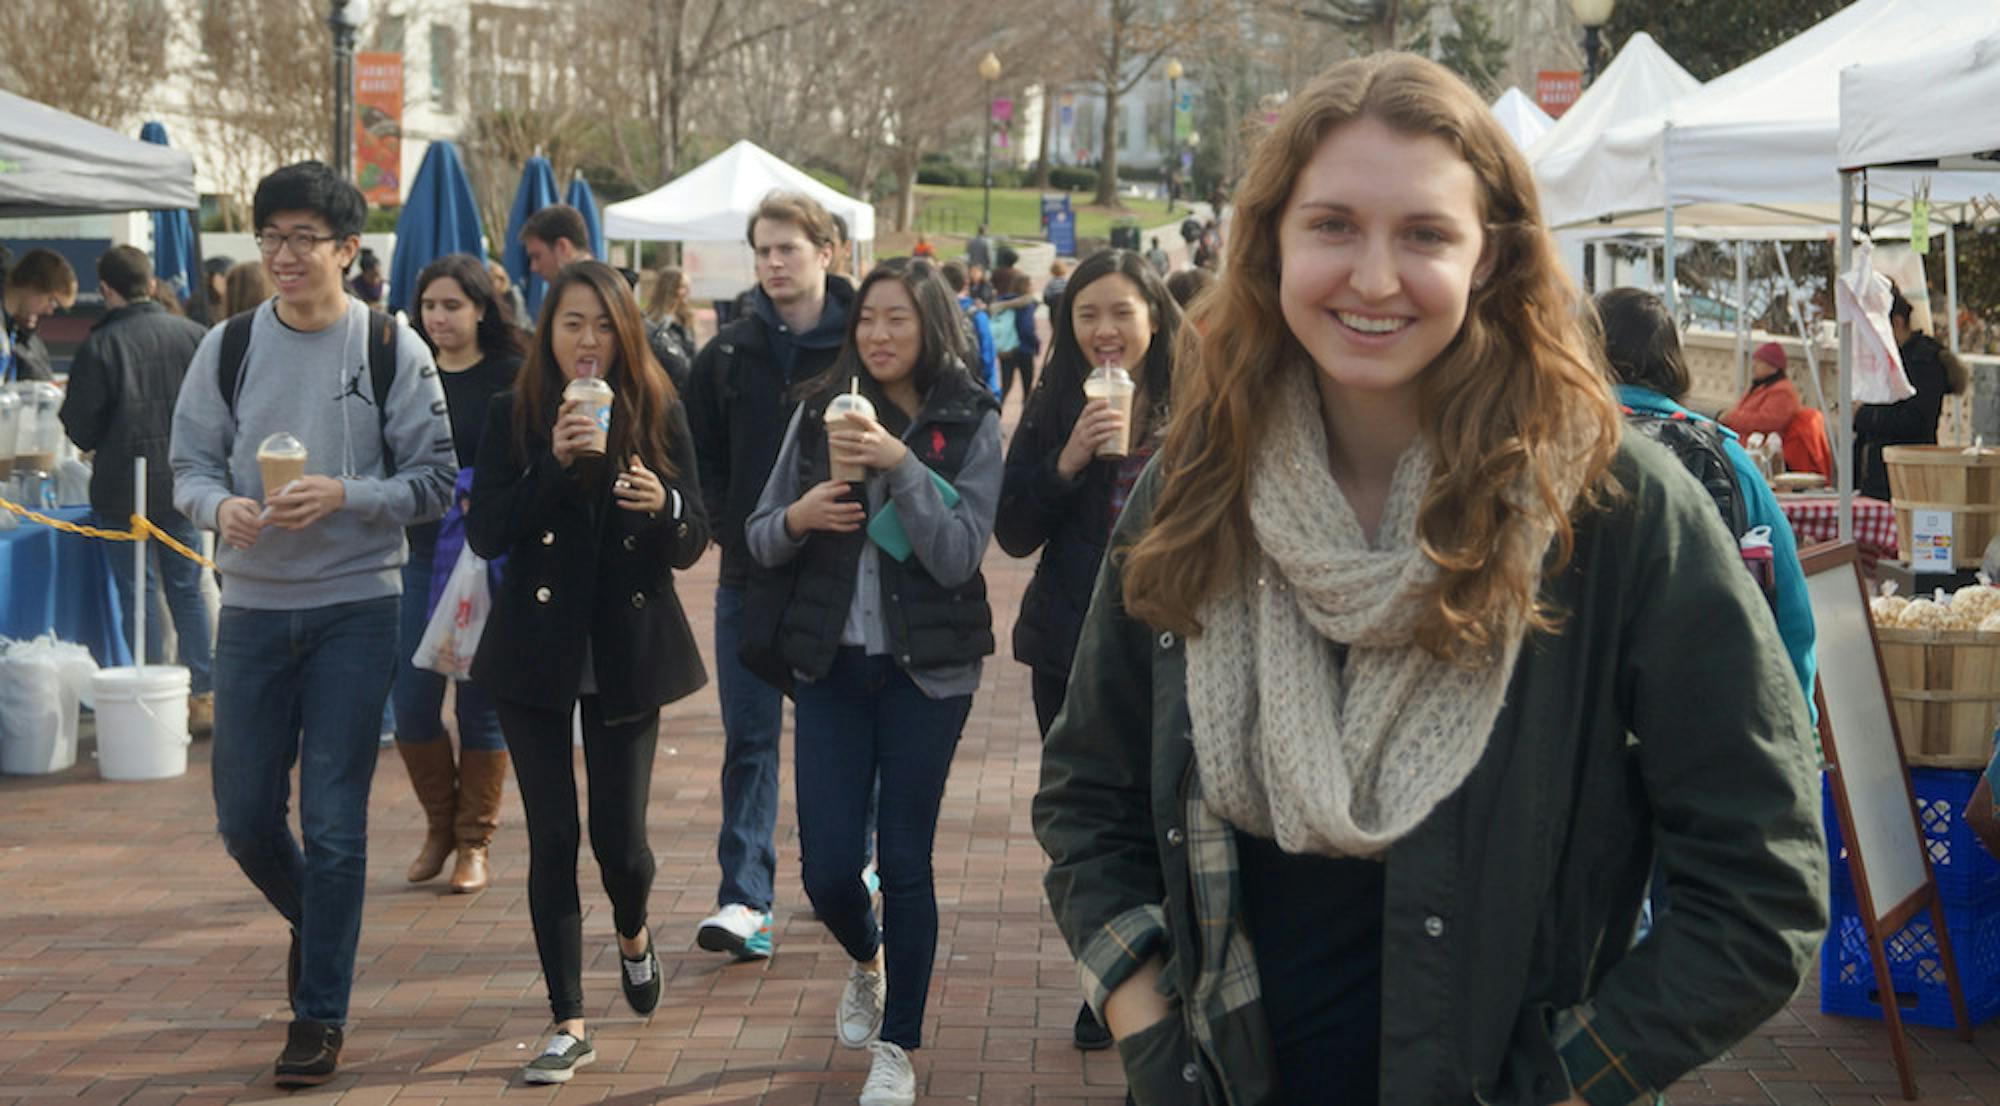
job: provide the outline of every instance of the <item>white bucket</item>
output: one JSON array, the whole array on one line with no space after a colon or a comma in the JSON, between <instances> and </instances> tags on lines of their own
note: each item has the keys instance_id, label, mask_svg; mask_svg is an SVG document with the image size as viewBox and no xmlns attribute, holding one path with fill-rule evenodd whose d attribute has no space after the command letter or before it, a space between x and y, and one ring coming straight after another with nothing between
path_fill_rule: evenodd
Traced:
<instances>
[{"instance_id":1,"label":"white bucket","mask_svg":"<svg viewBox=\"0 0 2000 1106\"><path fill-rule=\"evenodd\" d=\"M188 725L189 671L181 666L107 667L95 673L92 683L96 714L99 770L103 779L118 781L165 779L185 774L190 740Z\"/></svg>"}]
</instances>

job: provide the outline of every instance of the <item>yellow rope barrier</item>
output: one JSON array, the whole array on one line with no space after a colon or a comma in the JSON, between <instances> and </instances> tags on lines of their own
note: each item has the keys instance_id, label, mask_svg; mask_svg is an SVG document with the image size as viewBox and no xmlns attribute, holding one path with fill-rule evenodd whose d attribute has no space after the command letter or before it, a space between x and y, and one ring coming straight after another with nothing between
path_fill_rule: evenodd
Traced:
<instances>
[{"instance_id":1,"label":"yellow rope barrier","mask_svg":"<svg viewBox=\"0 0 2000 1106\"><path fill-rule=\"evenodd\" d=\"M182 544L141 516L131 515L132 530L110 530L66 521L48 516L0 497L0 508L33 522L64 532L101 540L125 542L137 541L150 537L176 553L212 570L219 571L212 561Z\"/></svg>"}]
</instances>

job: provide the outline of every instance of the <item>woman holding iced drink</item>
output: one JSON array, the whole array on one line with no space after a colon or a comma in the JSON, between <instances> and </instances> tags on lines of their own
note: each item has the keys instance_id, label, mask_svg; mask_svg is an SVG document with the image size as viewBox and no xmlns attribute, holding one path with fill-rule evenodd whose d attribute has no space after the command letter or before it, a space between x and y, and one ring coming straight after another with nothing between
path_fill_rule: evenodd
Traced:
<instances>
[{"instance_id":1,"label":"woman holding iced drink","mask_svg":"<svg viewBox=\"0 0 2000 1106\"><path fill-rule=\"evenodd\" d=\"M550 1041L523 1071L528 1083L562 1083L596 1056L585 1025L581 975L584 953L577 880L578 808L570 719L580 704L591 845L612 910L624 997L637 1014L650 1014L661 996L661 973L647 924L647 901L655 868L644 827L661 707L698 689L707 678L675 590L672 571L692 565L707 544L692 444L681 400L649 350L637 306L618 271L593 260L565 266L547 293L530 354L511 391L490 402L472 487L466 537L477 554L509 559L472 668L473 679L491 693L515 768L530 841L528 902L555 1025Z\"/></svg>"},{"instance_id":2,"label":"woman holding iced drink","mask_svg":"<svg viewBox=\"0 0 2000 1106\"><path fill-rule=\"evenodd\" d=\"M1134 251L1105 249L1079 264L1054 321L1049 362L1010 443L994 534L1001 547L1015 557L1043 552L1022 601L1013 634L1014 657L1031 668L1031 689L1039 729L1045 737L1063 703L1073 654L1111 529L1133 485L1158 446L1171 398L1174 347L1182 316L1153 267ZM1106 1048L1112 1040L1085 1003L1075 1018L1074 1043L1085 1050Z\"/></svg>"},{"instance_id":3,"label":"woman holding iced drink","mask_svg":"<svg viewBox=\"0 0 2000 1106\"><path fill-rule=\"evenodd\" d=\"M1394 53L1340 63L1293 95L1251 153L1220 278L1189 327L1166 438L1119 519L1080 638L1065 705L1045 744L1034 827L1051 860L1046 890L1139 1102L1624 1104L1656 1093L1747 1034L1789 999L1825 928L1825 859L1807 714L1770 613L1708 498L1665 451L1620 437L1620 414L1579 323L1579 302L1543 225L1528 166L1475 92L1436 63ZM1632 933L1655 860L1675 902L1642 943Z\"/></svg>"},{"instance_id":4,"label":"woman holding iced drink","mask_svg":"<svg viewBox=\"0 0 2000 1106\"><path fill-rule=\"evenodd\" d=\"M819 917L854 962L836 1017L840 1044L874 1052L862 1106L909 1106L917 1094L909 1053L918 1048L939 925L930 857L939 808L954 751L994 638L980 563L990 532L1002 469L997 402L966 369L966 339L954 297L934 264L918 260L874 269L858 290L843 349L827 372L807 384L758 505L746 523L747 545L760 564L788 570L790 590L775 642L794 675L797 804L804 888ZM885 914L879 924L863 879L867 808L880 776L877 859Z\"/></svg>"}]
</instances>

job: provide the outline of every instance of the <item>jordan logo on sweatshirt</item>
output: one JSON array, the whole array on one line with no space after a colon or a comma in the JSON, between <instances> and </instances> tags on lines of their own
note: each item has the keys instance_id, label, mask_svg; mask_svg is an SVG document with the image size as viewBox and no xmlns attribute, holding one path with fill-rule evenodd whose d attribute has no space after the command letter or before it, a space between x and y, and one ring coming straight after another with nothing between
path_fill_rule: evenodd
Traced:
<instances>
[{"instance_id":1,"label":"jordan logo on sweatshirt","mask_svg":"<svg viewBox=\"0 0 2000 1106\"><path fill-rule=\"evenodd\" d=\"M368 369L364 364L356 367L353 373L348 379L343 392L332 398L334 402L339 403L350 397L358 398L367 406L374 407L374 400L362 389L362 381Z\"/></svg>"}]
</instances>

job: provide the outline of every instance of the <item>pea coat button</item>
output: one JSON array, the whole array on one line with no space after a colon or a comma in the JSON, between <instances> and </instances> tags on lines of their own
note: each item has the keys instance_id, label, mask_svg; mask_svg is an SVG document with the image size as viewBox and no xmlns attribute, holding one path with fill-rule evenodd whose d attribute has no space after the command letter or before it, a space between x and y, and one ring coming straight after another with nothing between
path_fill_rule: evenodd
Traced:
<instances>
[{"instance_id":1,"label":"pea coat button","mask_svg":"<svg viewBox=\"0 0 2000 1106\"><path fill-rule=\"evenodd\" d=\"M1166 839L1169 846L1178 847L1184 843L1185 836L1182 830L1178 827L1170 827L1166 833Z\"/></svg>"},{"instance_id":2,"label":"pea coat button","mask_svg":"<svg viewBox=\"0 0 2000 1106\"><path fill-rule=\"evenodd\" d=\"M1445 924L1443 919L1435 914L1425 918L1423 925L1425 934L1432 938L1437 938L1442 936L1445 930Z\"/></svg>"},{"instance_id":3,"label":"pea coat button","mask_svg":"<svg viewBox=\"0 0 2000 1106\"><path fill-rule=\"evenodd\" d=\"M635 608L643 609L647 603L647 598L644 592L634 592L631 598L631 605Z\"/></svg>"},{"instance_id":4,"label":"pea coat button","mask_svg":"<svg viewBox=\"0 0 2000 1106\"><path fill-rule=\"evenodd\" d=\"M636 550L638 542L636 536L628 535L622 539L622 547L628 552Z\"/></svg>"},{"instance_id":5,"label":"pea coat button","mask_svg":"<svg viewBox=\"0 0 2000 1106\"><path fill-rule=\"evenodd\" d=\"M1199 1072L1196 1064L1190 1061L1184 1064L1181 1070L1181 1075L1184 1081L1191 1084L1197 1082L1199 1077Z\"/></svg>"},{"instance_id":6,"label":"pea coat button","mask_svg":"<svg viewBox=\"0 0 2000 1106\"><path fill-rule=\"evenodd\" d=\"M550 588L543 586L536 589L534 593L535 600L539 603L546 604L551 601L552 593Z\"/></svg>"},{"instance_id":7,"label":"pea coat button","mask_svg":"<svg viewBox=\"0 0 2000 1106\"><path fill-rule=\"evenodd\" d=\"M686 538L689 533L689 526L684 522L677 525L677 537Z\"/></svg>"},{"instance_id":8,"label":"pea coat button","mask_svg":"<svg viewBox=\"0 0 2000 1106\"><path fill-rule=\"evenodd\" d=\"M1171 631L1161 632L1158 640L1160 648L1167 650L1173 649L1177 638Z\"/></svg>"},{"instance_id":9,"label":"pea coat button","mask_svg":"<svg viewBox=\"0 0 2000 1106\"><path fill-rule=\"evenodd\" d=\"M540 538L541 544L545 546L553 545L555 538L553 531L544 531Z\"/></svg>"}]
</instances>

